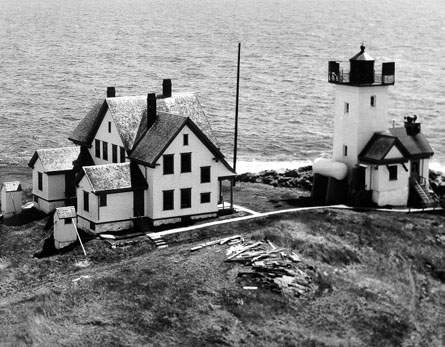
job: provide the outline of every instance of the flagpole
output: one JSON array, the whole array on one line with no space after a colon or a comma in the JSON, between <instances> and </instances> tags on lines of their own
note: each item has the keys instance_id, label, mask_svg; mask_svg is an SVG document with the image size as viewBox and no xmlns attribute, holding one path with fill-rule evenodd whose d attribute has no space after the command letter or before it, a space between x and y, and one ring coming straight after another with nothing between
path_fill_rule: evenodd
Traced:
<instances>
[{"instance_id":1,"label":"flagpole","mask_svg":"<svg viewBox=\"0 0 445 347\"><path fill-rule=\"evenodd\" d=\"M236 98L235 119L235 123L234 144L234 151L233 166L233 170L236 172L237 149L238 135L238 116L239 96L239 89L240 69L240 59L241 43L239 43L238 46L238 58L237 73L237 77Z\"/></svg>"}]
</instances>

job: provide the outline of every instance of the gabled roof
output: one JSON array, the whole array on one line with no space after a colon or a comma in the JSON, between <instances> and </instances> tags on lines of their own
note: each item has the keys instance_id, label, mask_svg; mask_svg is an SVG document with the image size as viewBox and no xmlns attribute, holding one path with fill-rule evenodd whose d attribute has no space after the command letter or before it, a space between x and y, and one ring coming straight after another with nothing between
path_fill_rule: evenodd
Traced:
<instances>
[{"instance_id":1,"label":"gabled roof","mask_svg":"<svg viewBox=\"0 0 445 347\"><path fill-rule=\"evenodd\" d=\"M79 123L70 135L68 139L79 145L84 145L89 146L96 132L95 130L93 133L93 129L97 129L100 125L100 123L105 115L108 108L108 104L104 101L96 101L92 107L83 119Z\"/></svg>"},{"instance_id":2,"label":"gabled roof","mask_svg":"<svg viewBox=\"0 0 445 347\"><path fill-rule=\"evenodd\" d=\"M60 173L60 172L72 170L73 168L73 162L78 158L80 151L80 147L64 147L66 148L46 149L40 149L36 151L28 164L29 167L33 168L38 158L40 158L45 173L52 174Z\"/></svg>"},{"instance_id":3,"label":"gabled roof","mask_svg":"<svg viewBox=\"0 0 445 347\"><path fill-rule=\"evenodd\" d=\"M133 146L142 119L145 111L146 114L147 104L147 96L130 96L128 97L115 97L106 99L111 116L115 124L125 149L130 150Z\"/></svg>"},{"instance_id":4,"label":"gabled roof","mask_svg":"<svg viewBox=\"0 0 445 347\"><path fill-rule=\"evenodd\" d=\"M154 166L155 162L173 140L182 128L187 120L187 118L163 112L158 112L156 116L156 120L150 128L141 133L133 151L129 154L129 158L149 165L150 166Z\"/></svg>"},{"instance_id":5,"label":"gabled roof","mask_svg":"<svg viewBox=\"0 0 445 347\"><path fill-rule=\"evenodd\" d=\"M74 143L87 146L91 146L92 141L108 109L117 128L124 147L128 151L132 150L135 142L141 135L141 127L143 133L144 129L141 124L145 121L147 105L147 95L141 95L139 96L133 96L106 98L104 102L95 104L91 110L79 124L72 133L69 138ZM216 144L216 140L204 111L195 93L175 93L170 97L157 99L157 110L163 112L167 112L186 117L190 117L211 140Z\"/></svg>"},{"instance_id":6,"label":"gabled roof","mask_svg":"<svg viewBox=\"0 0 445 347\"><path fill-rule=\"evenodd\" d=\"M408 153L406 151L396 137L378 133L376 133L367 144L359 155L359 160L365 162L379 164L384 164L400 162L407 162L408 160L406 157ZM402 156L398 158L394 158L386 159L387 154L390 152L393 147L395 147L401 152Z\"/></svg>"},{"instance_id":7,"label":"gabled roof","mask_svg":"<svg viewBox=\"0 0 445 347\"><path fill-rule=\"evenodd\" d=\"M192 92L187 93L173 94L171 98L158 99L157 104L157 110L179 115L190 118L207 137L217 146L217 141L203 108L199 101L197 94Z\"/></svg>"},{"instance_id":8,"label":"gabled roof","mask_svg":"<svg viewBox=\"0 0 445 347\"><path fill-rule=\"evenodd\" d=\"M7 192L13 192L22 191L22 189L21 185L19 181L13 181L11 182L3 182L1 189L4 189L6 193Z\"/></svg>"},{"instance_id":9,"label":"gabled roof","mask_svg":"<svg viewBox=\"0 0 445 347\"><path fill-rule=\"evenodd\" d=\"M69 206L65 207L62 207L56 208L55 214L56 213L59 219L65 219L72 218L76 218L76 211L74 207L75 206Z\"/></svg>"},{"instance_id":10,"label":"gabled roof","mask_svg":"<svg viewBox=\"0 0 445 347\"><path fill-rule=\"evenodd\" d=\"M191 119L163 112L158 112L154 123L146 132L141 135L137 142L133 151L129 154L129 158L154 168L157 161L181 130L187 125L193 132L218 160L219 160L232 172L234 171L225 160L223 155L219 150Z\"/></svg>"},{"instance_id":11,"label":"gabled roof","mask_svg":"<svg viewBox=\"0 0 445 347\"><path fill-rule=\"evenodd\" d=\"M82 167L95 165L95 163L88 149L81 147L80 153L78 157L73 163L73 169L76 174L81 171Z\"/></svg>"},{"instance_id":12,"label":"gabled roof","mask_svg":"<svg viewBox=\"0 0 445 347\"><path fill-rule=\"evenodd\" d=\"M393 136L397 137L409 154L409 157L413 159L428 158L434 155L434 151L427 140L424 134L421 132L415 135L408 135L406 127L402 127L390 128L389 133Z\"/></svg>"},{"instance_id":13,"label":"gabled roof","mask_svg":"<svg viewBox=\"0 0 445 347\"><path fill-rule=\"evenodd\" d=\"M78 184L85 175L92 187L93 192L97 194L104 193L114 193L146 189L148 186L137 164L133 163L122 163L118 164L109 164L84 167L82 173L77 176L75 184Z\"/></svg>"},{"instance_id":14,"label":"gabled roof","mask_svg":"<svg viewBox=\"0 0 445 347\"><path fill-rule=\"evenodd\" d=\"M358 157L360 161L378 164L384 164L400 162L406 162L410 159L414 159L427 158L431 157L434 153L425 136L421 132L415 135L408 135L405 127L400 127L396 128L391 128L385 133L375 133L366 145ZM386 157L389 152L394 146L401 152L402 157L396 158L390 158L386 159Z\"/></svg>"}]
</instances>

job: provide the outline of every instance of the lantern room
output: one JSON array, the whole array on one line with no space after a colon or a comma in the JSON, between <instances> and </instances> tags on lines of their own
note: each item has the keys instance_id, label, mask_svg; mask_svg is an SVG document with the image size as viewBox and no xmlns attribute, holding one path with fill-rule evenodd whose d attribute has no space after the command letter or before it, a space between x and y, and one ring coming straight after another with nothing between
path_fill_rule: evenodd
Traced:
<instances>
[{"instance_id":1,"label":"lantern room","mask_svg":"<svg viewBox=\"0 0 445 347\"><path fill-rule=\"evenodd\" d=\"M395 81L395 62L386 62L382 63L382 67L380 72L376 73L374 65L375 61L369 54L365 52L365 46L362 44L358 53L349 59L349 70L344 70L340 62L334 61L329 61L329 69L328 80L330 83L341 84L356 86L389 85L393 85Z\"/></svg>"}]
</instances>

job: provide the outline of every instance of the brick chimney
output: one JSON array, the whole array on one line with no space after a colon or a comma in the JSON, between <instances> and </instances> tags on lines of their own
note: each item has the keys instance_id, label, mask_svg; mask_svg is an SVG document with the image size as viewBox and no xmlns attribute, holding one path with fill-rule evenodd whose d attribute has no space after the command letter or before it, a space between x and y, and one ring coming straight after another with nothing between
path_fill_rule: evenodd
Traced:
<instances>
[{"instance_id":1,"label":"brick chimney","mask_svg":"<svg viewBox=\"0 0 445 347\"><path fill-rule=\"evenodd\" d=\"M148 93L147 98L147 129L148 129L153 125L156 120L156 94L154 93Z\"/></svg>"},{"instance_id":2,"label":"brick chimney","mask_svg":"<svg viewBox=\"0 0 445 347\"><path fill-rule=\"evenodd\" d=\"M172 93L172 84L171 79L164 79L163 82L163 94L164 98L166 98L171 97Z\"/></svg>"},{"instance_id":3,"label":"brick chimney","mask_svg":"<svg viewBox=\"0 0 445 347\"><path fill-rule=\"evenodd\" d=\"M110 97L115 97L115 87L108 87L107 90L107 97L112 98Z\"/></svg>"}]
</instances>

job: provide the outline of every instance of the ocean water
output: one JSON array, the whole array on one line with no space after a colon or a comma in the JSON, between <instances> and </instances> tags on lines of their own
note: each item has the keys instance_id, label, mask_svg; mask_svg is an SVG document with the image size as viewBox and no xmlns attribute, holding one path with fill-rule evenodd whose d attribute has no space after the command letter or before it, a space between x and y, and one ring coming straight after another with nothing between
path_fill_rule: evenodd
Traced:
<instances>
[{"instance_id":1,"label":"ocean water","mask_svg":"<svg viewBox=\"0 0 445 347\"><path fill-rule=\"evenodd\" d=\"M116 86L117 95L140 95L151 91L160 92L163 78L172 78L173 90L198 92L223 152L231 161L233 146L238 41L242 43L239 112L239 172L257 168L293 166L309 162L318 157L330 157L332 142L334 87L327 82L328 60L347 60L357 52L364 41L368 51L377 61L377 67L383 61L396 61L396 84L390 88L389 120L401 124L404 116L416 114L435 152L435 168L445 163L445 126L443 117L445 109L445 50L443 40L445 33L445 7L442 0L375 0L366 2L349 0L174 0L163 2L148 0L0 0L0 165L25 165L35 149L69 145L68 135L95 102L105 97L107 86Z\"/></svg>"}]
</instances>

